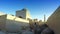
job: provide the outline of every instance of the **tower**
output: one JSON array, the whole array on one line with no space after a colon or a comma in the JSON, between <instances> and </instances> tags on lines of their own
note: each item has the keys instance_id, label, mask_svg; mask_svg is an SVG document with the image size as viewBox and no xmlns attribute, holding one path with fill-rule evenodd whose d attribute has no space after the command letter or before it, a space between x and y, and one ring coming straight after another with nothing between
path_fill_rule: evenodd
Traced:
<instances>
[{"instance_id":1,"label":"tower","mask_svg":"<svg viewBox=\"0 0 60 34\"><path fill-rule=\"evenodd\" d=\"M46 16L44 14L44 22L46 22Z\"/></svg>"}]
</instances>

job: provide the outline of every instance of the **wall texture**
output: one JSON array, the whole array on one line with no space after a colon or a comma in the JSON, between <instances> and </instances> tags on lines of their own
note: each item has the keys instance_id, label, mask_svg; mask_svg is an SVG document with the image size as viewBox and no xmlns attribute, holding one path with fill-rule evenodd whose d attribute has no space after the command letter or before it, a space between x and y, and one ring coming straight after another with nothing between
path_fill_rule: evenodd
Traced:
<instances>
[{"instance_id":1,"label":"wall texture","mask_svg":"<svg viewBox=\"0 0 60 34\"><path fill-rule=\"evenodd\" d=\"M6 30L12 32L16 32L21 31L21 29L24 25L24 27L28 27L29 26L28 22L29 24L29 21L24 19L13 16L9 15L7 15L6 26Z\"/></svg>"},{"instance_id":2,"label":"wall texture","mask_svg":"<svg viewBox=\"0 0 60 34\"><path fill-rule=\"evenodd\" d=\"M4 29L5 28L6 20L6 15L0 15L0 29Z\"/></svg>"},{"instance_id":3,"label":"wall texture","mask_svg":"<svg viewBox=\"0 0 60 34\"><path fill-rule=\"evenodd\" d=\"M19 18L15 16L9 15L0 15L0 29L2 29L4 31L14 32L18 32L21 31L22 27L28 27L29 25L29 21L25 19Z\"/></svg>"},{"instance_id":4,"label":"wall texture","mask_svg":"<svg viewBox=\"0 0 60 34\"><path fill-rule=\"evenodd\" d=\"M47 21L47 25L52 29L54 30L55 34L60 34L60 7L58 7L54 13L49 17Z\"/></svg>"}]
</instances>

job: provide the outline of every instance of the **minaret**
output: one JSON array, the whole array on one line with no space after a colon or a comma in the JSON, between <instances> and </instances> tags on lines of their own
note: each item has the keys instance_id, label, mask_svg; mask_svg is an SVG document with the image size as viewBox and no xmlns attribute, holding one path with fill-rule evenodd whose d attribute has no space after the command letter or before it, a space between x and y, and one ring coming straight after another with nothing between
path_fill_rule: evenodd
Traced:
<instances>
[{"instance_id":1,"label":"minaret","mask_svg":"<svg viewBox=\"0 0 60 34\"><path fill-rule=\"evenodd\" d=\"M44 13L44 22L46 22L46 17Z\"/></svg>"}]
</instances>

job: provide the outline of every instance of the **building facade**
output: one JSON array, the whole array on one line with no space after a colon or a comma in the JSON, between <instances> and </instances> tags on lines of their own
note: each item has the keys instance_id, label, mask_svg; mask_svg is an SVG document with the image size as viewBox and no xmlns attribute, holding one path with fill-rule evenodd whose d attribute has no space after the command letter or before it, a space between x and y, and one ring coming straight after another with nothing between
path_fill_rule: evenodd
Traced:
<instances>
[{"instance_id":1,"label":"building facade","mask_svg":"<svg viewBox=\"0 0 60 34\"><path fill-rule=\"evenodd\" d=\"M26 30L29 26L29 22L28 17L30 20L31 17L27 10L28 9L23 9L21 10L20 10L16 12L16 16L11 15L7 14L0 13L0 29L4 31L11 32L18 32L22 31L22 27L24 30L24 26ZM27 28L26 29L26 27L27 27Z\"/></svg>"}]
</instances>

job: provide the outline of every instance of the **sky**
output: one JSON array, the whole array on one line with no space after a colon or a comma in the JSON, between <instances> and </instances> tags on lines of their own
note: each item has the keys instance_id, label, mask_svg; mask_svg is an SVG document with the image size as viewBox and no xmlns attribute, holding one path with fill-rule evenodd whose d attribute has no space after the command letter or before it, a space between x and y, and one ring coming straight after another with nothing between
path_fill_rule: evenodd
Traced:
<instances>
[{"instance_id":1,"label":"sky","mask_svg":"<svg viewBox=\"0 0 60 34\"><path fill-rule=\"evenodd\" d=\"M46 19L48 19L49 16L57 9L60 4L60 0L0 0L0 12L5 12L3 13L15 15L17 13L14 13L18 10L20 10L24 8L27 8L31 15L32 19L35 19L36 18L40 20L44 20L44 13L46 15Z\"/></svg>"}]
</instances>

